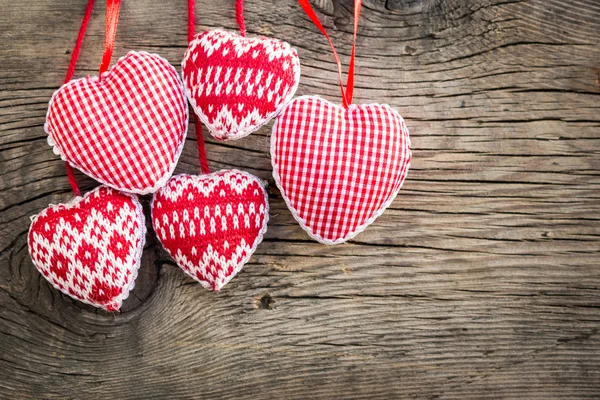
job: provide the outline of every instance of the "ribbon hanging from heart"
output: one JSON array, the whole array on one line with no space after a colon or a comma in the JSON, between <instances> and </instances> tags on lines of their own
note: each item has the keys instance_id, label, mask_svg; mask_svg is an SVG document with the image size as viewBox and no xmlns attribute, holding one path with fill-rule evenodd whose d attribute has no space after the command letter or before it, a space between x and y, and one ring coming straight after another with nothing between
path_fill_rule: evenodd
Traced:
<instances>
[{"instance_id":1,"label":"ribbon hanging from heart","mask_svg":"<svg viewBox=\"0 0 600 400\"><path fill-rule=\"evenodd\" d=\"M225 170L213 173L209 171L200 121L196 120L195 127L202 175L179 175L172 178L154 195L151 208L153 226L157 236L163 246L185 272L205 287L214 291L220 291L243 267L255 251L267 228L269 204L267 194L263 184L257 177L239 170ZM194 0L188 0L188 42L195 43L194 34ZM195 76L202 79L201 74L210 73L199 68ZM189 102L194 103L191 97Z\"/></svg>"},{"instance_id":2,"label":"ribbon hanging from heart","mask_svg":"<svg viewBox=\"0 0 600 400\"><path fill-rule=\"evenodd\" d=\"M240 139L261 128L281 111L294 95L300 79L300 62L296 51L288 43L265 37L247 37L243 12L243 0L236 0L236 17L241 34L219 30L204 31L190 41L182 63L182 75L187 96L196 114L217 140L225 140Z\"/></svg>"},{"instance_id":3,"label":"ribbon hanging from heart","mask_svg":"<svg viewBox=\"0 0 600 400\"><path fill-rule=\"evenodd\" d=\"M119 192L107 186L101 186L81 197L75 177L68 162L66 162L69 181L76 198L65 204L51 205L33 218L28 235L28 247L33 263L39 271L55 288L80 301L111 311L118 311L134 284L140 264L146 233L145 220L142 207L135 196ZM105 50L101 70L107 68L112 50L118 15L118 2L107 2L107 22ZM94 0L89 0L85 12L66 76L64 87L70 84L80 52L85 32L93 10Z\"/></svg>"},{"instance_id":4,"label":"ribbon hanging from heart","mask_svg":"<svg viewBox=\"0 0 600 400\"><path fill-rule=\"evenodd\" d=\"M53 95L49 105L45 126L49 142L57 153L67 162L98 181L121 191L138 194L152 193L161 188L172 174L183 147L187 130L188 110L181 80L175 68L165 59L155 54L133 51L121 58L109 69L110 61L112 57L121 0L107 0L105 48L98 76L71 80L59 88Z\"/></svg>"},{"instance_id":5,"label":"ribbon hanging from heart","mask_svg":"<svg viewBox=\"0 0 600 400\"><path fill-rule=\"evenodd\" d=\"M309 236L324 244L335 244L342 243L354 237L375 221L393 201L400 189L408 172L411 156L409 133L401 116L387 104L352 105L354 90L355 53L359 18L362 0L354 0L354 33L346 87L343 83L341 62L330 38L308 0L298 1L310 19L328 40L337 63L342 101L341 107L317 96L303 96L295 99L283 110L274 123L271 138L271 156L274 178L290 211Z\"/></svg>"}]
</instances>

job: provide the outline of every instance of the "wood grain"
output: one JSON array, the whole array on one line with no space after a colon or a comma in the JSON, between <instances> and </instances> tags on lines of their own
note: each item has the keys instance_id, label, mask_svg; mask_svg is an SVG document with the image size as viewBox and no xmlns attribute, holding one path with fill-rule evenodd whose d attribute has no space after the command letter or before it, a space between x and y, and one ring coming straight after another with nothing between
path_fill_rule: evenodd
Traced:
<instances>
[{"instance_id":1,"label":"wood grain","mask_svg":"<svg viewBox=\"0 0 600 400\"><path fill-rule=\"evenodd\" d=\"M109 314L76 302L52 289L34 268L27 253L26 234L32 214L71 197L64 167L47 144L43 126L48 99L62 81L86 1L32 0L28 2L0 0L0 397L8 399L320 398L559 399L600 397L600 45L600 5L594 0L365 0L359 28L356 102L387 102L399 109L411 131L414 159L407 181L391 208L366 231L347 244L331 247L312 242L294 221L273 182L269 157L269 126L241 141L220 143L206 138L211 169L238 167L270 181L271 221L266 238L249 264L220 294L208 293L181 272L150 235L136 289L120 314ZM339 102L335 65L327 44L294 0L247 0L246 23L249 33L273 36L291 42L300 52L303 79L298 94L317 94ZM132 49L157 52L178 66L186 46L186 2L140 0L123 4L114 56ZM351 0L319 0L314 3L346 64L349 58L352 30ZM97 3L76 75L95 74L102 54L104 2ZM197 29L235 28L233 1L197 1ZM191 130L177 171L198 173L194 134ZM78 173L83 190L90 190L97 183Z\"/></svg>"}]
</instances>

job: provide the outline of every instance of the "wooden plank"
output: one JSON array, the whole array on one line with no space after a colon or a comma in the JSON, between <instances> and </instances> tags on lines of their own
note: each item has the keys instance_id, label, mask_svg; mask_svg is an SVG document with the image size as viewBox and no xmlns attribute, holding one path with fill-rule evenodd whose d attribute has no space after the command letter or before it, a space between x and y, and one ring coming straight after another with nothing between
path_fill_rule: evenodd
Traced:
<instances>
[{"instance_id":1,"label":"wooden plank","mask_svg":"<svg viewBox=\"0 0 600 400\"><path fill-rule=\"evenodd\" d=\"M209 138L207 146L211 169L238 167L270 181L271 219L268 234L248 266L219 294L208 293L178 270L150 233L137 287L119 315L108 314L77 302L53 290L38 274L27 255L26 238L30 215L71 197L64 167L51 150L42 127L49 98L62 81L84 6L85 0L20 2L0 0L0 171L0 398L405 398L598 398L600 394L600 279L599 262L600 106L600 7L596 0L365 0L358 37L356 102L390 102L407 119L415 159L403 190L390 209L365 232L347 244L331 247L311 241L291 216L273 182L269 157L269 126L243 140L220 144ZM263 34L289 41L298 49L303 65L299 94L318 94L337 102L336 69L327 44L294 1L247 0L246 24L250 34ZM178 66L186 46L186 1L140 1L123 3L115 52L117 57L132 49L157 52ZM314 2L346 64L349 58L352 30L351 0L320 0ZM96 73L102 53L104 2L98 2L84 45L76 76ZM198 0L197 29L236 29L232 2ZM198 172L194 134L191 130L177 171ZM78 173L83 189L90 190L96 183Z\"/></svg>"}]
</instances>

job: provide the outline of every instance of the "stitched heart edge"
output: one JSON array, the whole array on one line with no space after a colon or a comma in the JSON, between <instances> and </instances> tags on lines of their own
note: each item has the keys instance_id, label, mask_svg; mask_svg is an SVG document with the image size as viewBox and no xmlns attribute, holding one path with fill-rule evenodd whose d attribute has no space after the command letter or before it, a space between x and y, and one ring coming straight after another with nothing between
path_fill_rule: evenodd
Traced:
<instances>
[{"instance_id":1,"label":"stitched heart edge","mask_svg":"<svg viewBox=\"0 0 600 400\"><path fill-rule=\"evenodd\" d=\"M144 247L146 240L146 235L147 231L145 218L142 206L136 196L122 192L120 193L131 198L136 206L136 214L138 217L138 222L140 227L139 232L139 243L134 256L134 266L128 282L124 287L121 294L112 300L109 304L116 303L118 311L121 308L123 301L129 297L130 292L134 289L140 266ZM106 309L105 305L94 303L82 298L76 297L64 291L57 285L45 276L45 275L32 259L31 254L31 250L29 246L29 238L31 234L31 230L36 220L40 217L45 215L49 210L54 209L68 208L83 201L88 197L100 190L104 186L100 186L82 196L77 196L68 202L55 205L51 204L39 213L30 217L31 223L28 233L28 248L32 262L42 277L48 282L57 290L76 300L99 308Z\"/></svg>"},{"instance_id":2,"label":"stitched heart edge","mask_svg":"<svg viewBox=\"0 0 600 400\"><path fill-rule=\"evenodd\" d=\"M298 212L292 205L291 201L286 194L280 179L279 169L274 157L276 144L277 126L276 120L272 128L270 148L273 171L273 176L277 186L278 187L287 206L295 220L299 223L303 230L313 239L323 244L332 245L343 243L355 237L362 232L378 218L391 204L397 196L405 181L409 171L412 158L412 152L410 138L408 131L406 127L407 137L406 137L408 148L408 160L405 179L401 183L397 191L393 192L388 200L374 214L355 230L343 237L332 240L326 239L312 230ZM294 102L299 100L308 99L315 99L327 103L336 108L346 111L342 106L331 102L319 96L314 96L307 95L294 98ZM391 112L397 114L401 121L405 121L396 110L387 104L369 103L370 104L350 105L350 107L380 106L389 108Z\"/></svg>"},{"instance_id":3,"label":"stitched heart edge","mask_svg":"<svg viewBox=\"0 0 600 400\"><path fill-rule=\"evenodd\" d=\"M183 76L183 66L191 55L190 50L198 44L198 36L208 32L222 32L234 37L239 37L240 35L236 33L223 30L210 30L197 34L193 41L189 43L183 59L181 63L182 71L182 78L184 91L195 113L202 122L208 129L214 138L221 141L236 140L243 138L257 131L268 123L272 119L278 115L287 105L292 99L296 92L299 85L301 74L301 64L296 50L287 42L262 36L245 39L254 40L263 39L277 41L287 45L296 56L293 60L298 61L293 65L294 71L294 78L295 82L289 94L274 111L266 116L262 122L238 133L234 135L229 135L228 131L215 129L211 125L208 121L208 118L197 104L189 89Z\"/></svg>"},{"instance_id":4,"label":"stitched heart edge","mask_svg":"<svg viewBox=\"0 0 600 400\"><path fill-rule=\"evenodd\" d=\"M48 118L55 98L62 89L81 80L98 81L100 76L89 76L72 80L60 86L53 94L49 102L46 118L44 125L44 130L48 136L47 140L48 144L52 147L54 154L59 155L61 159L102 184L122 192L143 195L153 193L160 189L169 180L173 173L183 150L188 129L189 121L189 111L186 103L184 108L185 114L185 122L181 142L174 155L174 158L164 175L156 182L154 186L138 189L121 187L99 178L85 168L69 160L60 150L52 138L52 133L48 125ZM110 73L113 67L126 58L133 54L143 54L155 57L167 63L174 71L180 86L182 95L185 101L186 97L182 80L174 67L170 64L168 60L155 53L150 53L143 51L130 51L124 56L119 58L117 62L101 75L104 76Z\"/></svg>"},{"instance_id":5,"label":"stitched heart edge","mask_svg":"<svg viewBox=\"0 0 600 400\"><path fill-rule=\"evenodd\" d=\"M261 179L249 173L235 169L231 169L227 170L222 170L208 174L202 175L196 175L180 174L171 178L173 179L181 177L191 177L195 180L200 180L201 177L209 177L223 172L238 173L243 175L252 180L256 181L261 188L263 192L265 203L265 216L263 224L249 252L236 266L231 274L224 279L221 283L217 285L214 291L218 292L232 279L239 273L254 254L258 246L262 241L267 230L269 218L269 207L268 194L265 185ZM212 291L213 285L208 281L204 281L199 279L190 272L185 269L180 267L186 274L201 284L203 287ZM154 203L156 198L156 194L152 197L151 208L151 217L153 229L156 231L154 224L154 217L153 213L154 209ZM164 246L157 233L156 236L163 247L174 261L175 258L171 251Z\"/></svg>"}]
</instances>

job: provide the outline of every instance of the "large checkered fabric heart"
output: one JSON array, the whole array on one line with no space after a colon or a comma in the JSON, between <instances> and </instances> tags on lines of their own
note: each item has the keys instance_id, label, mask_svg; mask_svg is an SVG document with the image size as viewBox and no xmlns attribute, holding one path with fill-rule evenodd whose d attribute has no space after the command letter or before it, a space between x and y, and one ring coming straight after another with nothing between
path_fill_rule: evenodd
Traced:
<instances>
[{"instance_id":1,"label":"large checkered fabric heart","mask_svg":"<svg viewBox=\"0 0 600 400\"><path fill-rule=\"evenodd\" d=\"M251 257L267 229L268 213L268 201L266 192L259 179L247 173L236 170L227 170L199 176L185 175L175 176L168 181L167 185L155 194L152 204L152 218L154 229L163 246L182 269L208 289L219 291L244 265Z\"/></svg>"},{"instance_id":2,"label":"large checkered fabric heart","mask_svg":"<svg viewBox=\"0 0 600 400\"><path fill-rule=\"evenodd\" d=\"M197 115L217 140L238 139L256 131L281 111L294 95L300 79L300 63L297 53L288 43L265 37L249 38L232 33L217 30L200 33L190 43L182 62L182 76L187 95Z\"/></svg>"},{"instance_id":3,"label":"large checkered fabric heart","mask_svg":"<svg viewBox=\"0 0 600 400\"><path fill-rule=\"evenodd\" d=\"M299 223L315 240L328 244L341 243L357 235L376 219L390 204L398 193L407 174L411 157L409 133L401 116L388 105L373 104L365 105L351 105L346 109L315 96L305 96L293 100L279 116L274 124L271 140L271 154L275 180L288 206Z\"/></svg>"},{"instance_id":4,"label":"large checkered fabric heart","mask_svg":"<svg viewBox=\"0 0 600 400\"><path fill-rule=\"evenodd\" d=\"M181 81L175 69L164 58L143 52L130 52L100 77L88 77L68 82L53 95L47 115L45 129L49 136L49 142L64 160L100 182L123 191L140 194L152 193L164 184L172 174L184 144L188 119L188 109Z\"/></svg>"},{"instance_id":5,"label":"large checkered fabric heart","mask_svg":"<svg viewBox=\"0 0 600 400\"><path fill-rule=\"evenodd\" d=\"M78 300L111 311L117 311L133 287L139 266L145 241L146 226L142 207L134 196L122 193L105 186L101 186L93 191L66 204L52 205L33 218L28 237L29 251L34 264L43 276L56 288Z\"/></svg>"}]
</instances>

